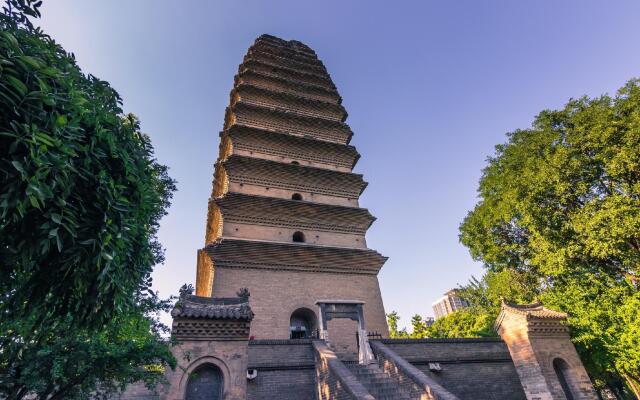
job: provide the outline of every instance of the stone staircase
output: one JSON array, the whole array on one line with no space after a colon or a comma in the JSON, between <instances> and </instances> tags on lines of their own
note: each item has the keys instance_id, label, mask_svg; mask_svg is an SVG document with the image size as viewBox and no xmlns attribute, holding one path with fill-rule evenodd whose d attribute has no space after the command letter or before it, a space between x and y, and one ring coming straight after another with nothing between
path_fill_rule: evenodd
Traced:
<instances>
[{"instance_id":1,"label":"stone staircase","mask_svg":"<svg viewBox=\"0 0 640 400\"><path fill-rule=\"evenodd\" d=\"M363 365L356 363L345 363L350 370L367 390L370 394L374 396L376 400L413 400L409 392L401 388L396 381L387 374L376 364Z\"/></svg>"}]
</instances>

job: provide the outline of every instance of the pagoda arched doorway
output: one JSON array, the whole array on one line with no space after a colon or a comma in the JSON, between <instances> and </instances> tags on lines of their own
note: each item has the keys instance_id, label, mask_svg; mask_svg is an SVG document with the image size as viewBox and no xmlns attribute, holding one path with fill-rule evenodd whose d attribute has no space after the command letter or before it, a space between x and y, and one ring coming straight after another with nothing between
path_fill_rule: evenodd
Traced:
<instances>
[{"instance_id":1,"label":"pagoda arched doorway","mask_svg":"<svg viewBox=\"0 0 640 400\"><path fill-rule=\"evenodd\" d=\"M224 383L222 372L217 366L210 364L206 364L193 371L189 377L186 390L185 400L222 400Z\"/></svg>"},{"instance_id":2,"label":"pagoda arched doorway","mask_svg":"<svg viewBox=\"0 0 640 400\"><path fill-rule=\"evenodd\" d=\"M311 338L315 336L315 332L317 328L315 312L307 308L299 308L293 312L290 318L290 339L300 339Z\"/></svg>"}]
</instances>

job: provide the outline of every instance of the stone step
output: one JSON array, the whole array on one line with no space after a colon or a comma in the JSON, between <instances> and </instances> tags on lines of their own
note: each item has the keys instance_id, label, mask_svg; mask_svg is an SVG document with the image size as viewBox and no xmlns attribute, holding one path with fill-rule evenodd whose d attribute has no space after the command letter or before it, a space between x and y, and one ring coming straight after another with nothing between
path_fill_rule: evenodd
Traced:
<instances>
[{"instance_id":1,"label":"stone step","mask_svg":"<svg viewBox=\"0 0 640 400\"><path fill-rule=\"evenodd\" d=\"M378 400L411 400L410 392L400 387L397 382L375 364L365 365L356 364L348 362L347 366L368 391Z\"/></svg>"}]
</instances>

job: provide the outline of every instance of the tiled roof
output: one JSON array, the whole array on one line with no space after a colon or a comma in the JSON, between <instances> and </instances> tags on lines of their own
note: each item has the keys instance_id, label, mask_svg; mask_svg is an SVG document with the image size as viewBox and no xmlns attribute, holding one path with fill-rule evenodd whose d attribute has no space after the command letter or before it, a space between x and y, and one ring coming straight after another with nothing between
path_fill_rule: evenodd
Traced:
<instances>
[{"instance_id":1,"label":"tiled roof","mask_svg":"<svg viewBox=\"0 0 640 400\"><path fill-rule=\"evenodd\" d=\"M270 46L259 45L255 45L250 48L245 56L244 60L253 59L253 58L304 72L314 74L324 78L328 76L327 71L322 62L316 58L291 57L285 53L287 51L274 52Z\"/></svg>"},{"instance_id":2,"label":"tiled roof","mask_svg":"<svg viewBox=\"0 0 640 400\"><path fill-rule=\"evenodd\" d=\"M285 67L258 59L254 58L249 58L240 65L238 71L241 72L246 69L267 73L268 73L288 79L321 86L328 90L337 92L336 88L330 78L321 78L314 74L310 74L294 69Z\"/></svg>"},{"instance_id":3,"label":"tiled roof","mask_svg":"<svg viewBox=\"0 0 640 400\"><path fill-rule=\"evenodd\" d=\"M377 274L387 258L373 250L323 246L314 245L225 238L221 238L207 246L205 250L213 261L215 267L255 268L260 269L295 270L364 274Z\"/></svg>"},{"instance_id":4,"label":"tiled roof","mask_svg":"<svg viewBox=\"0 0 640 400\"><path fill-rule=\"evenodd\" d=\"M242 150L251 151L296 159L296 158L349 168L353 168L360 156L354 146L323 141L319 141L307 138L278 133L239 125L234 125L220 135L228 134L232 139L233 147Z\"/></svg>"},{"instance_id":5,"label":"tiled roof","mask_svg":"<svg viewBox=\"0 0 640 400\"><path fill-rule=\"evenodd\" d=\"M342 122L346 121L347 113L343 106L334 102L317 99L311 99L307 97L262 87L247 83L241 82L234 87L231 96L233 105L233 98L236 94L240 96L241 101L256 105L278 110L282 110L295 113L303 117L315 117Z\"/></svg>"},{"instance_id":6,"label":"tiled roof","mask_svg":"<svg viewBox=\"0 0 640 400\"><path fill-rule=\"evenodd\" d=\"M230 181L235 182L261 185L268 187L273 187L317 193L349 198L358 198L368 184L362 180L362 175L305 166L283 163L248 157L232 155L220 164L224 167Z\"/></svg>"},{"instance_id":7,"label":"tiled roof","mask_svg":"<svg viewBox=\"0 0 640 400\"><path fill-rule=\"evenodd\" d=\"M309 48L303 48L286 45L282 45L272 41L262 40L259 37L250 48L251 49L257 48L272 53L285 56L294 59L305 62L309 62L320 61L314 51Z\"/></svg>"},{"instance_id":8,"label":"tiled roof","mask_svg":"<svg viewBox=\"0 0 640 400\"><path fill-rule=\"evenodd\" d=\"M277 74L272 71L264 70L257 71L242 65L235 79L236 86L241 82L250 82L257 85L258 81L263 87L276 88L282 91L286 91L290 93L294 93L299 96L333 102L340 104L342 99L335 89L329 89L323 86L297 80L281 74Z\"/></svg>"},{"instance_id":9,"label":"tiled roof","mask_svg":"<svg viewBox=\"0 0 640 400\"><path fill-rule=\"evenodd\" d=\"M192 295L188 295L180 298L171 313L172 317L214 319L221 319L250 321L254 315L249 306L247 299L237 298L220 298L204 297Z\"/></svg>"},{"instance_id":10,"label":"tiled roof","mask_svg":"<svg viewBox=\"0 0 640 400\"><path fill-rule=\"evenodd\" d=\"M300 136L307 136L315 139L322 140L344 144L348 144L353 136L353 133L348 125L339 121L316 117L304 116L300 114L262 105L249 104L240 100L227 109L227 115L225 120L228 121L225 127L227 129L235 123L261 129L270 130L282 133Z\"/></svg>"},{"instance_id":11,"label":"tiled roof","mask_svg":"<svg viewBox=\"0 0 640 400\"><path fill-rule=\"evenodd\" d=\"M270 45L277 46L281 48L292 50L301 53L314 57L315 57L315 51L311 48L305 44L299 41L295 40L290 40L288 41L268 34L264 34L260 36L255 40L256 44L262 43L266 43Z\"/></svg>"},{"instance_id":12,"label":"tiled roof","mask_svg":"<svg viewBox=\"0 0 640 400\"><path fill-rule=\"evenodd\" d=\"M343 233L355 233L364 234L375 219L367 209L361 208L330 205L304 201L288 200L284 199L235 193L228 193L224 196L212 200L219 206L225 221L243 222L264 225L279 226L335 231Z\"/></svg>"},{"instance_id":13,"label":"tiled roof","mask_svg":"<svg viewBox=\"0 0 640 400\"><path fill-rule=\"evenodd\" d=\"M568 314L548 309L541 304L543 303L536 303L530 304L520 305L513 303L508 302L503 300L502 305L502 309L509 312L518 314L523 315L527 317L527 319L531 318L552 319L566 319Z\"/></svg>"},{"instance_id":14,"label":"tiled roof","mask_svg":"<svg viewBox=\"0 0 640 400\"><path fill-rule=\"evenodd\" d=\"M292 75L305 80L310 80L334 89L336 88L330 76L325 70L321 71L312 68L308 68L305 64L296 62L294 63L288 63L281 57L275 56L262 52L249 52L244 58L243 65L255 65L254 62L261 64L262 68L267 67L267 68L279 70L284 73Z\"/></svg>"}]
</instances>

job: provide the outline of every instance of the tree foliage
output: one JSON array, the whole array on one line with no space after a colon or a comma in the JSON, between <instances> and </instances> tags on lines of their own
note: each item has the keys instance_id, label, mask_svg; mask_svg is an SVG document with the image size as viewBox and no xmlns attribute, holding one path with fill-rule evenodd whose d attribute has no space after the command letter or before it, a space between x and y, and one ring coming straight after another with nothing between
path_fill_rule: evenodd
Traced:
<instances>
[{"instance_id":1,"label":"tree foliage","mask_svg":"<svg viewBox=\"0 0 640 400\"><path fill-rule=\"evenodd\" d=\"M87 399L110 398L111 394L123 390L128 383L141 382L151 389L164 380L164 371L166 367L174 368L176 364L170 350L169 344L161 336L167 333L165 327L148 315L152 307L157 311L166 310L169 306L168 302L156 302L140 309L117 315L113 321L98 330L77 327L69 320L59 321L55 328L48 329L40 336L39 340L23 343L16 347L21 354L2 367L2 393L10 399L31 398L35 396L40 399Z\"/></svg>"},{"instance_id":2,"label":"tree foliage","mask_svg":"<svg viewBox=\"0 0 640 400\"><path fill-rule=\"evenodd\" d=\"M485 337L493 337L497 336L493 327L497 314L490 314L474 308L469 308L456 311L444 317L437 319L428 329L427 333L428 337L437 338L462 338Z\"/></svg>"},{"instance_id":3,"label":"tree foliage","mask_svg":"<svg viewBox=\"0 0 640 400\"><path fill-rule=\"evenodd\" d=\"M497 313L493 314L485 313L483 308L471 308L452 313L444 317L438 319L430 325L428 325L426 319L418 314L413 315L411 319L411 332L408 332L406 328L398 329L398 324L400 317L396 311L387 314L387 320L389 327L390 337L402 339L407 338L415 339L428 338L452 338L491 337L496 336L493 326Z\"/></svg>"},{"instance_id":4,"label":"tree foliage","mask_svg":"<svg viewBox=\"0 0 640 400\"><path fill-rule=\"evenodd\" d=\"M411 338L425 338L429 337L429 327L426 320L421 316L419 314L415 314L411 319L411 324L412 330L410 334Z\"/></svg>"},{"instance_id":5,"label":"tree foliage","mask_svg":"<svg viewBox=\"0 0 640 400\"><path fill-rule=\"evenodd\" d=\"M9 0L0 15L0 379L0 393L11 398L20 398L28 392L68 398L80 386L83 392L99 383L107 387L127 377L158 376L154 371L144 376L142 364L171 361L165 345L159 342L160 326L151 314L165 306L150 289L152 267L163 260L163 251L156 237L159 221L165 214L175 187L165 167L155 160L149 138L142 133L136 116L123 114L120 97L107 83L91 75L83 75L74 58L39 29L33 27L27 17L39 17L39 0Z\"/></svg>"},{"instance_id":6,"label":"tree foliage","mask_svg":"<svg viewBox=\"0 0 640 400\"><path fill-rule=\"evenodd\" d=\"M395 311L390 312L392 313L387 314L387 320L389 328L390 336L392 338L408 338L409 336L405 328L398 330L398 323L400 319L399 314Z\"/></svg>"},{"instance_id":7,"label":"tree foliage","mask_svg":"<svg viewBox=\"0 0 640 400\"><path fill-rule=\"evenodd\" d=\"M495 312L500 296L522 301L538 299L550 306L568 312L573 340L591 375L598 381L611 381L612 375L619 374L631 383L640 380L640 339L637 283L640 267L640 82L632 79L613 97L571 99L562 110L545 110L537 116L531 128L509 133L507 143L498 146L483 172L479 187L480 201L462 222L460 240L469 248L474 259L483 261L489 272L483 280L473 282L465 288L466 295L488 313Z\"/></svg>"}]
</instances>

